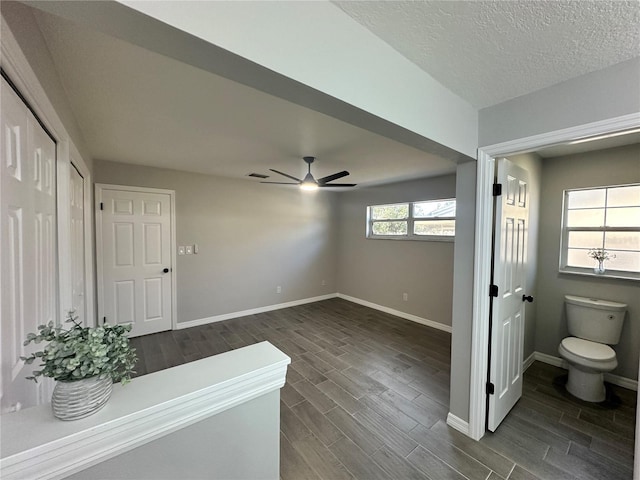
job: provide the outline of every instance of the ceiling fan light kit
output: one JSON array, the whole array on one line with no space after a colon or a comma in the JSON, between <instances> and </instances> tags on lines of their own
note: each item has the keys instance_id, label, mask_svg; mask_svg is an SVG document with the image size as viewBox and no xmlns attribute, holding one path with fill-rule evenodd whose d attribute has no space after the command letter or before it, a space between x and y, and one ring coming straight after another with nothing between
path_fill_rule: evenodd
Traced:
<instances>
[{"instance_id":1,"label":"ceiling fan light kit","mask_svg":"<svg viewBox=\"0 0 640 480\"><path fill-rule=\"evenodd\" d=\"M306 156L302 158L308 166L308 172L302 180L280 171L273 169L269 170L273 172L295 181L296 182L260 182L263 183L291 185L299 185L301 190L309 191L313 191L323 187L353 187L357 184L331 184L332 181L349 175L349 171L344 171L338 172L320 179L316 180L311 173L311 164L315 161L315 157L310 156Z\"/></svg>"}]
</instances>

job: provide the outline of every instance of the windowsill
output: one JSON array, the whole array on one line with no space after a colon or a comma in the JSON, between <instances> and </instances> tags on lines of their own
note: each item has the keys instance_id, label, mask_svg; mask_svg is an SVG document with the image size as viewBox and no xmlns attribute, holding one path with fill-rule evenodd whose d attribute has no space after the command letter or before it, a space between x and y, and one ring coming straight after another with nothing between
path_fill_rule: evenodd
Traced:
<instances>
[{"instance_id":1,"label":"windowsill","mask_svg":"<svg viewBox=\"0 0 640 480\"><path fill-rule=\"evenodd\" d=\"M602 274L597 274L592 270L574 267L563 267L559 269L559 273L564 274L575 275L596 278L602 278L620 280L640 281L640 273L628 272L611 270L607 270Z\"/></svg>"},{"instance_id":2,"label":"windowsill","mask_svg":"<svg viewBox=\"0 0 640 480\"><path fill-rule=\"evenodd\" d=\"M418 236L374 236L370 235L365 238L375 240L391 240L410 241L433 242L444 242L455 243L455 236L426 236L422 237Z\"/></svg>"}]
</instances>

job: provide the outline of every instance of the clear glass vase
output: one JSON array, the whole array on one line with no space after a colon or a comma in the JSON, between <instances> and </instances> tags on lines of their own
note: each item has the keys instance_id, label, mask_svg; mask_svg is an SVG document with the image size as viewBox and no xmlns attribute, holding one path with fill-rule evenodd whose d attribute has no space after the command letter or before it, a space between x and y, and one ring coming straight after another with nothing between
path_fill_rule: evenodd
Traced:
<instances>
[{"instance_id":1,"label":"clear glass vase","mask_svg":"<svg viewBox=\"0 0 640 480\"><path fill-rule=\"evenodd\" d=\"M112 390L113 382L110 377L102 378L97 376L87 378L73 381L57 381L52 396L52 405L54 416L62 420L74 420L86 417L96 412L104 406L110 397Z\"/></svg>"},{"instance_id":2,"label":"clear glass vase","mask_svg":"<svg viewBox=\"0 0 640 480\"><path fill-rule=\"evenodd\" d=\"M594 266L594 272L599 275L601 275L605 273L604 260L598 260L598 264L595 268Z\"/></svg>"}]
</instances>

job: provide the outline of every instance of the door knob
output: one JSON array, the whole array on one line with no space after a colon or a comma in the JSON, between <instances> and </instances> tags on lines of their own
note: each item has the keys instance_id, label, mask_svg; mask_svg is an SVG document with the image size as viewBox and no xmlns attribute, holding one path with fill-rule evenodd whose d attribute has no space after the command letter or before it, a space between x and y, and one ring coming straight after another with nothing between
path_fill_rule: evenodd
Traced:
<instances>
[{"instance_id":1,"label":"door knob","mask_svg":"<svg viewBox=\"0 0 640 480\"><path fill-rule=\"evenodd\" d=\"M168 268L164 268L163 271L163 273L167 273L171 270Z\"/></svg>"},{"instance_id":2,"label":"door knob","mask_svg":"<svg viewBox=\"0 0 640 480\"><path fill-rule=\"evenodd\" d=\"M523 302L526 301L530 303L532 303L534 299L533 297L529 295L529 296L523 294L522 299Z\"/></svg>"}]
</instances>

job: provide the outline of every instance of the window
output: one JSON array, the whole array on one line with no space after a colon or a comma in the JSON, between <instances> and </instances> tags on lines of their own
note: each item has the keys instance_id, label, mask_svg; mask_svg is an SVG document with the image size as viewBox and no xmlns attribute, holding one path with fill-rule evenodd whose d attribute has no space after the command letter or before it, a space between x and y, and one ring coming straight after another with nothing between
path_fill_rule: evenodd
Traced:
<instances>
[{"instance_id":1,"label":"window","mask_svg":"<svg viewBox=\"0 0 640 480\"><path fill-rule=\"evenodd\" d=\"M456 199L451 199L369 206L367 210L367 238L374 238L422 240L453 240L455 235L455 221Z\"/></svg>"},{"instance_id":2,"label":"window","mask_svg":"<svg viewBox=\"0 0 640 480\"><path fill-rule=\"evenodd\" d=\"M565 191L562 241L560 264L561 271L577 273L592 273L597 261L588 256L588 250L595 248L602 248L614 255L615 259L605 262L606 271L605 276L632 278L640 279L640 184L612 186Z\"/></svg>"}]
</instances>

